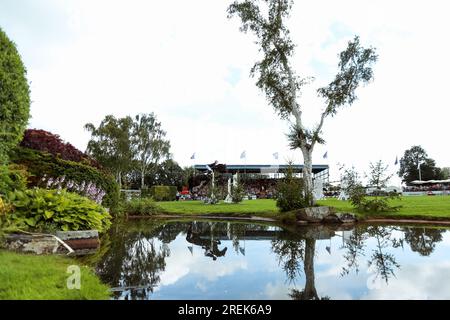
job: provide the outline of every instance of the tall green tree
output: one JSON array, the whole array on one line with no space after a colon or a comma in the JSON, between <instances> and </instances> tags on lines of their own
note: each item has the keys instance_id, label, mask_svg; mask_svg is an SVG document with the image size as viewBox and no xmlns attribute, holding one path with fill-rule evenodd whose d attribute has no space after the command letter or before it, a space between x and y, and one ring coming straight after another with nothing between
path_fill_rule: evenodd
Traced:
<instances>
[{"instance_id":1,"label":"tall green tree","mask_svg":"<svg viewBox=\"0 0 450 320\"><path fill-rule=\"evenodd\" d=\"M184 169L180 167L178 163L172 159L167 159L158 164L152 164L148 169L147 173L145 177L145 181L148 186L158 185L177 186L177 189L181 190L185 180L185 174Z\"/></svg>"},{"instance_id":2,"label":"tall green tree","mask_svg":"<svg viewBox=\"0 0 450 320\"><path fill-rule=\"evenodd\" d=\"M29 94L30 94L29 86L26 77L26 69L23 63L15 45L7 36L4 31L0 28L0 165L4 165L7 161L8 151L17 145L21 140L29 118L30 100Z\"/></svg>"},{"instance_id":3,"label":"tall green tree","mask_svg":"<svg viewBox=\"0 0 450 320\"><path fill-rule=\"evenodd\" d=\"M394 176L387 173L388 167L388 165L384 164L382 160L378 160L378 161L374 163L370 162L369 167L368 182L369 186L376 187L377 189L381 189L387 187L389 180Z\"/></svg>"},{"instance_id":4,"label":"tall green tree","mask_svg":"<svg viewBox=\"0 0 450 320\"><path fill-rule=\"evenodd\" d=\"M263 54L262 60L255 63L251 71L251 76L257 76L256 85L266 94L266 98L282 119L288 120L292 129L288 136L291 148L301 150L304 161L303 175L305 184L305 193L310 196L313 190L312 173L312 155L315 145L325 143L322 137L322 129L325 119L336 114L341 107L352 104L356 99L356 90L360 84L368 83L373 77L372 64L378 59L374 49L361 47L358 36L349 42L347 47L340 55L339 69L334 80L324 87L317 90L317 95L324 99L324 107L318 124L310 130L303 125L302 107L300 100L300 89L309 82L308 78L298 77L292 67L295 46L290 37L290 33L284 21L289 17L293 0L245 0L243 1L236 1L228 7L228 18L238 15L242 22L241 31L245 32L249 30L256 35L256 43ZM310 204L314 203L311 197Z\"/></svg>"},{"instance_id":5,"label":"tall green tree","mask_svg":"<svg viewBox=\"0 0 450 320\"><path fill-rule=\"evenodd\" d=\"M441 169L441 173L442 179L449 179L450 177L450 167L444 167L442 168Z\"/></svg>"},{"instance_id":6,"label":"tall green tree","mask_svg":"<svg viewBox=\"0 0 450 320\"><path fill-rule=\"evenodd\" d=\"M145 175L149 167L153 164L157 164L159 161L169 157L170 143L169 141L165 139L166 133L161 127L161 123L157 121L157 119L153 112L149 114L140 114L136 115L133 125L132 144L136 162L141 178L141 188L144 188L145 184Z\"/></svg>"},{"instance_id":7,"label":"tall green tree","mask_svg":"<svg viewBox=\"0 0 450 320\"><path fill-rule=\"evenodd\" d=\"M91 123L85 124L85 129L91 133L91 139L88 143L86 152L93 157L104 167L114 174L120 187L122 187L122 179L131 169L133 164L134 152L132 147L133 119L129 116L122 118L116 118L112 115L107 115L97 128Z\"/></svg>"},{"instance_id":8,"label":"tall green tree","mask_svg":"<svg viewBox=\"0 0 450 320\"><path fill-rule=\"evenodd\" d=\"M444 178L441 169L436 166L435 160L429 158L425 150L420 146L412 146L410 149L406 150L403 156L400 160L400 168L398 172L399 177L402 178L402 181L408 183L415 180L436 180ZM420 176L419 173L419 163L420 165Z\"/></svg>"}]
</instances>

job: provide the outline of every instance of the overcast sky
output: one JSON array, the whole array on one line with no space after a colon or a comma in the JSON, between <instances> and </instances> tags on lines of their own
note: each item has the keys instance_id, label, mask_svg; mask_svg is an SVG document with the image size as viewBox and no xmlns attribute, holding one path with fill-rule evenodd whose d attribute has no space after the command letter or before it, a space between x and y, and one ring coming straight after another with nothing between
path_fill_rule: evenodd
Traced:
<instances>
[{"instance_id":1,"label":"overcast sky","mask_svg":"<svg viewBox=\"0 0 450 320\"><path fill-rule=\"evenodd\" d=\"M0 0L0 26L17 45L28 70L32 99L30 127L49 130L84 151L90 134L82 128L87 121L98 125L107 113L119 116L155 112L171 140L174 159L182 165L192 165L191 154L196 153L195 163L209 163L215 160L226 163L251 164L277 163L272 154L278 151L281 164L287 159L302 162L301 152L289 150L286 137L289 125L277 117L249 76L249 71L259 54L252 35L239 32L239 20L227 20L226 8L232 1L213 0L118 1L104 0ZM395 158L413 145L422 145L439 166L450 166L450 152L448 148L450 49L448 41L450 26L448 1L406 1L317 0L313 1L295 1L292 17L289 22L293 40L297 45L294 66L300 76L314 76L316 80L304 90L300 101L305 108L306 124L315 125L324 102L314 95L317 88L331 81L337 69L338 55L354 35L359 35L363 45L376 47L380 58L374 69L375 81L357 91L359 99L350 107L344 109L323 125L326 144L315 148L313 163L330 165L332 178L338 177L337 162L366 171L370 161L385 160L393 173ZM245 149L247 159L239 159ZM328 160L321 157L328 151Z\"/></svg>"}]
</instances>

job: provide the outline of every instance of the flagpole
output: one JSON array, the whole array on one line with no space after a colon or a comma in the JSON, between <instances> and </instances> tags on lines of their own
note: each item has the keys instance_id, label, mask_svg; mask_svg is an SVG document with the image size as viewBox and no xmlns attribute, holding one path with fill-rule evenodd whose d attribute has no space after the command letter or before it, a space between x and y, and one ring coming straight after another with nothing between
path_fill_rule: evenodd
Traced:
<instances>
[{"instance_id":1,"label":"flagpole","mask_svg":"<svg viewBox=\"0 0 450 320\"><path fill-rule=\"evenodd\" d=\"M421 170L420 161L418 165L419 173L419 180L422 181L421 174Z\"/></svg>"},{"instance_id":2,"label":"flagpole","mask_svg":"<svg viewBox=\"0 0 450 320\"><path fill-rule=\"evenodd\" d=\"M421 169L419 157L418 155L418 163L419 177L419 181L422 181L421 176Z\"/></svg>"}]
</instances>

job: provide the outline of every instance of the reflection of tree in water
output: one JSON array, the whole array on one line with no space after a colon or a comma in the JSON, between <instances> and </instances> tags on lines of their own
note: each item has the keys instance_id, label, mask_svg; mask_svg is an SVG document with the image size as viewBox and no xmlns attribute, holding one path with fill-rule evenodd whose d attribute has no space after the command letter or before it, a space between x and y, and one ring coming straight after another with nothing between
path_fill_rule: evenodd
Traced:
<instances>
[{"instance_id":1,"label":"reflection of tree in water","mask_svg":"<svg viewBox=\"0 0 450 320\"><path fill-rule=\"evenodd\" d=\"M276 239L272 240L272 250L277 256L279 265L281 265L286 274L287 278L290 283L295 283L295 278L301 275L302 266L305 276L305 285L303 290L292 289L289 295L293 300L310 300L329 299L329 297L320 298L317 293L315 282L314 259L315 255L316 241L315 237L320 237L320 234L323 233L323 228L316 229L310 228L308 236L304 236L300 233L290 233L284 232Z\"/></svg>"},{"instance_id":2,"label":"reflection of tree in water","mask_svg":"<svg viewBox=\"0 0 450 320\"><path fill-rule=\"evenodd\" d=\"M341 276L348 275L353 268L357 274L359 271L359 260L358 262L359 257L364 256L365 246L364 242L367 238L367 234L360 228L355 228L349 238L343 243L342 249L345 249L346 251L343 256L347 263L342 269Z\"/></svg>"},{"instance_id":3,"label":"reflection of tree in water","mask_svg":"<svg viewBox=\"0 0 450 320\"><path fill-rule=\"evenodd\" d=\"M355 228L349 238L345 239L341 248L345 250L343 257L346 261L346 265L342 269L341 275L348 275L352 269L359 273L359 259L365 255L364 253L367 248L366 241L370 239L375 242L374 247L371 254L368 258L368 265L373 268L376 275L374 279L380 278L388 283L390 277L395 276L395 272L400 266L395 257L395 255L388 250L403 247L404 239L402 234L397 231L404 231L397 227L373 226ZM278 257L278 262L285 272L289 281L294 282L295 278L301 274L301 265L303 262L303 268L305 275L305 286L303 290L292 289L289 295L294 299L320 299L315 288L314 258L316 239L322 239L326 238L326 227L314 228L309 227L304 236L300 231L299 234L280 237L272 241L272 250ZM416 247L422 249L424 253L430 248L434 248L434 242L442 240L441 231L431 230L419 233L416 229L415 232L405 233L405 238L409 240L415 240ZM322 299L329 299L329 297L322 297ZM334 235L334 230L330 236Z\"/></svg>"},{"instance_id":4,"label":"reflection of tree in water","mask_svg":"<svg viewBox=\"0 0 450 320\"><path fill-rule=\"evenodd\" d=\"M403 228L392 226L367 226L365 227L358 227L353 230L353 234L346 241L342 248L346 250L344 257L348 264L343 267L341 275L347 275L353 268L357 273L359 269L358 257L364 256L365 242L371 238L375 240L375 247L368 261L369 267L373 267L377 277L381 277L387 284L390 277L395 276L395 270L401 267L396 260L394 254L387 251L391 248L396 248L403 247L405 240L410 246L412 251L424 256L430 255L433 251L437 242L442 241L442 234L446 230L438 229L414 228L409 227ZM402 232L401 236L398 231Z\"/></svg>"},{"instance_id":5,"label":"reflection of tree in water","mask_svg":"<svg viewBox=\"0 0 450 320\"><path fill-rule=\"evenodd\" d=\"M396 239L392 232L398 229L394 227L372 226L368 226L367 231L368 235L376 239L376 246L368 263L369 267L374 266L376 273L375 279L377 279L379 275L387 284L390 277L393 276L395 277L395 269L401 268L397 262L394 255L386 250L390 248L394 248L403 247L403 239Z\"/></svg>"},{"instance_id":6,"label":"reflection of tree in water","mask_svg":"<svg viewBox=\"0 0 450 320\"><path fill-rule=\"evenodd\" d=\"M114 293L117 298L125 292L125 299L141 299L148 298L153 291L153 288L160 282L160 274L165 268L165 259L170 253L166 244L158 242L157 238L164 225L157 225L145 224L142 229L133 225L128 228L112 228L110 233L111 241L110 249L101 259L97 266L97 272L101 279L113 287L120 287L120 291Z\"/></svg>"},{"instance_id":7,"label":"reflection of tree in water","mask_svg":"<svg viewBox=\"0 0 450 320\"><path fill-rule=\"evenodd\" d=\"M194 244L202 246L205 250L206 255L215 258L225 255L227 248L219 249L220 238L229 236L239 248L239 238L244 237L247 230L265 230L267 226L213 222L168 222L161 220L142 220L140 221L130 221L123 225L115 224L104 238L107 242L102 246L103 250L96 255L86 260L96 264L96 270L102 281L109 284L113 288L115 298L138 299L148 299L160 281L160 276L166 267L165 258L171 254L168 245L180 235L186 235L188 241ZM192 233L194 225L197 233Z\"/></svg>"},{"instance_id":8,"label":"reflection of tree in water","mask_svg":"<svg viewBox=\"0 0 450 320\"><path fill-rule=\"evenodd\" d=\"M380 276L387 284L390 277L395 275L395 270L401 267L399 266L393 254L386 251L390 248L394 248L403 247L403 239L394 237L394 232L398 229L395 227L373 226L368 226L363 228L359 227L354 229L352 234L345 242L342 248L346 250L346 252L343 256L347 263L342 269L341 276L347 275L353 268L357 274L359 271L359 265L358 258L364 255L365 246L365 241L371 238L375 240L375 247L368 261L368 266L373 268L376 274L374 281Z\"/></svg>"},{"instance_id":9,"label":"reflection of tree in water","mask_svg":"<svg viewBox=\"0 0 450 320\"><path fill-rule=\"evenodd\" d=\"M436 243L443 240L442 234L446 231L442 229L420 228L403 228L405 235L405 240L410 246L412 251L417 252L423 256L429 256L434 250Z\"/></svg>"},{"instance_id":10,"label":"reflection of tree in water","mask_svg":"<svg viewBox=\"0 0 450 320\"><path fill-rule=\"evenodd\" d=\"M278 264L281 265L286 274L287 278L289 282L295 282L295 278L301 275L301 263L304 258L305 244L303 239L298 239L281 237L276 239L272 240L272 250L277 256L278 260Z\"/></svg>"}]
</instances>

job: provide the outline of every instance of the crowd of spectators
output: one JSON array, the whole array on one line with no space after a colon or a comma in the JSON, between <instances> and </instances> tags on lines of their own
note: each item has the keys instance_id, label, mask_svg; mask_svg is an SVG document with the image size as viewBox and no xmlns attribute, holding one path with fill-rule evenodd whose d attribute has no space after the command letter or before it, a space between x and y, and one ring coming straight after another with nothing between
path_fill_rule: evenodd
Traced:
<instances>
[{"instance_id":1,"label":"crowd of spectators","mask_svg":"<svg viewBox=\"0 0 450 320\"><path fill-rule=\"evenodd\" d=\"M425 185L409 186L403 187L403 192L420 192L439 191L443 191L450 190L450 186L449 185L439 184L434 184L430 185Z\"/></svg>"},{"instance_id":2,"label":"crowd of spectators","mask_svg":"<svg viewBox=\"0 0 450 320\"><path fill-rule=\"evenodd\" d=\"M277 181L273 179L257 179L253 180L248 180L242 182L244 189L249 197L260 199L271 199L275 197L276 191L276 187ZM199 185L191 189L192 199L197 200L203 200L207 198L210 193L211 183L209 182L201 181L203 182ZM217 189L217 196L220 198L225 198L227 194L227 183L220 183L216 184Z\"/></svg>"},{"instance_id":3,"label":"crowd of spectators","mask_svg":"<svg viewBox=\"0 0 450 320\"><path fill-rule=\"evenodd\" d=\"M247 192L248 196L255 196L259 199L271 199L275 197L276 191L276 187L277 181L274 179L259 179L255 180L249 180L244 183L244 187Z\"/></svg>"}]
</instances>

